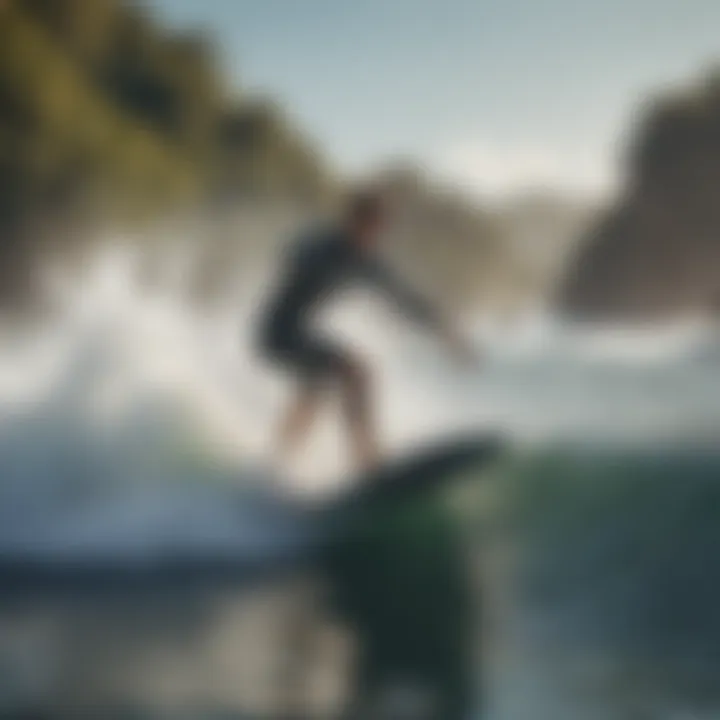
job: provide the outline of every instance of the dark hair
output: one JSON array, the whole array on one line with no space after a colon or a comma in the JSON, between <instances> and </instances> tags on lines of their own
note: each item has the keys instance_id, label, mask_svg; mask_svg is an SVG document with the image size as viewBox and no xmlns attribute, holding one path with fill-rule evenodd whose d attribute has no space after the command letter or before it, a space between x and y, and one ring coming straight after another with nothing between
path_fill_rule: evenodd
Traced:
<instances>
[{"instance_id":1,"label":"dark hair","mask_svg":"<svg viewBox=\"0 0 720 720\"><path fill-rule=\"evenodd\" d=\"M362 222L370 219L374 219L383 214L384 210L384 202L382 196L378 191L370 189L363 189L355 191L351 194L347 202L346 209L346 214L349 219L354 222Z\"/></svg>"}]
</instances>

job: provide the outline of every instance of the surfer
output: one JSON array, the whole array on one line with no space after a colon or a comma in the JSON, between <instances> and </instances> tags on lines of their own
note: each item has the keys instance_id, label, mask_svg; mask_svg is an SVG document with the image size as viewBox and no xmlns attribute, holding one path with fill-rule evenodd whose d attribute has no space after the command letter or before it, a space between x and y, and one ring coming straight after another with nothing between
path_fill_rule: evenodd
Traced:
<instances>
[{"instance_id":1,"label":"surfer","mask_svg":"<svg viewBox=\"0 0 720 720\"><path fill-rule=\"evenodd\" d=\"M387 214L383 198L375 191L360 191L350 199L339 221L328 227L312 230L293 243L281 273L280 282L262 316L260 342L263 355L291 373L298 381L296 394L282 419L278 432L279 452L282 458L295 449L305 437L317 415L326 387L331 386L339 390L343 414L355 460L361 469L370 469L377 464L379 457L368 368L354 353L319 333L312 325L317 310L328 303L334 291L354 283L367 284L391 299L413 320L441 337L457 355L464 359L476 357L474 351L427 299L401 281L380 259L377 250Z\"/></svg>"}]
</instances>

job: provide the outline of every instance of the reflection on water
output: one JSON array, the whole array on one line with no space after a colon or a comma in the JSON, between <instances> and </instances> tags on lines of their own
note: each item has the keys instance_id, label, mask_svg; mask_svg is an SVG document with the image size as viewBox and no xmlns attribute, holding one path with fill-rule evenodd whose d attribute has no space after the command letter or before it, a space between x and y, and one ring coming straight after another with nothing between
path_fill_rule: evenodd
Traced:
<instances>
[{"instance_id":1,"label":"reflection on water","mask_svg":"<svg viewBox=\"0 0 720 720\"><path fill-rule=\"evenodd\" d=\"M306 589L294 581L264 589L262 593L229 589L208 592L188 586L133 595L117 591L90 598L77 595L61 598L52 595L3 604L0 661L2 672L2 710L12 717L21 710L38 712L37 717L134 717L143 710L141 717L248 717L277 717L291 697L286 699L290 658L288 640ZM314 626L311 667L303 667L303 699L319 712L338 707L345 665L352 661L352 651L339 631L328 619Z\"/></svg>"}]
</instances>

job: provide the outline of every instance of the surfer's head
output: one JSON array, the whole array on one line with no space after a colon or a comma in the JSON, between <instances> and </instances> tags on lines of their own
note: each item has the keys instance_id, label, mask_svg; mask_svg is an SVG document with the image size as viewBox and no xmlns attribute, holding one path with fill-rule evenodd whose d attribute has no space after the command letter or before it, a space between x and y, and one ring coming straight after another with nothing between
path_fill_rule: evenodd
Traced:
<instances>
[{"instance_id":1,"label":"surfer's head","mask_svg":"<svg viewBox=\"0 0 720 720\"><path fill-rule=\"evenodd\" d=\"M345 224L349 231L352 241L363 247L373 247L376 243L380 233L385 225L386 215L386 207L383 197L378 191L371 189L362 189L352 194L347 203L345 211Z\"/></svg>"}]
</instances>

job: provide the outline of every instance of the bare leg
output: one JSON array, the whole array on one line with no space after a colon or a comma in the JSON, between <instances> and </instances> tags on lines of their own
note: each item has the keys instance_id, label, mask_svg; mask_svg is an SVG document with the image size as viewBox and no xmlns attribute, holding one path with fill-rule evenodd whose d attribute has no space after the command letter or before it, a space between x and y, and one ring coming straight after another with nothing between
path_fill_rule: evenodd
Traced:
<instances>
[{"instance_id":1,"label":"bare leg","mask_svg":"<svg viewBox=\"0 0 720 720\"><path fill-rule=\"evenodd\" d=\"M355 462L361 471L373 469L377 464L379 459L379 450L376 434L375 421L372 407L371 384L369 375L365 367L356 361L348 362L342 373L342 396L343 409L350 442Z\"/></svg>"},{"instance_id":2,"label":"bare leg","mask_svg":"<svg viewBox=\"0 0 720 720\"><path fill-rule=\"evenodd\" d=\"M321 398L321 389L308 385L300 387L281 421L278 436L278 451L281 458L285 460L297 449L307 436L317 415Z\"/></svg>"}]
</instances>

